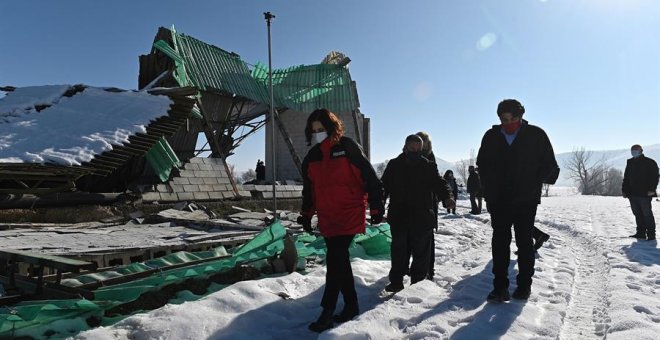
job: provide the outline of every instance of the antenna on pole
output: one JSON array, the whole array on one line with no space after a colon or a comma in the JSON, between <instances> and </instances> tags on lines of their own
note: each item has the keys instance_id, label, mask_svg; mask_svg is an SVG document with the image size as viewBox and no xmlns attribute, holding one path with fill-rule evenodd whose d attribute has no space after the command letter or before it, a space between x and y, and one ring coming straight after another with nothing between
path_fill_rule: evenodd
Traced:
<instances>
[{"instance_id":1,"label":"antenna on pole","mask_svg":"<svg viewBox=\"0 0 660 340\"><path fill-rule=\"evenodd\" d=\"M276 151L275 148L276 140L275 135L276 131L275 126L276 113L274 107L273 87L272 80L272 63L271 40L271 21L276 17L270 12L266 12L263 14L267 24L268 40L268 70L269 88L270 100L269 109L271 132L271 157L270 161L271 167L272 180L273 208L274 218L278 220L276 191L276 176L275 155Z\"/></svg>"}]
</instances>

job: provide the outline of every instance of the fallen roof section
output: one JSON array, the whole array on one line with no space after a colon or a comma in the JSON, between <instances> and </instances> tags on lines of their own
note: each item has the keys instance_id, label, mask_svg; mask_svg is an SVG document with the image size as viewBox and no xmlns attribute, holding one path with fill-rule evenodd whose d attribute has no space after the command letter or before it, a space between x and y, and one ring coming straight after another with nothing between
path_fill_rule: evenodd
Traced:
<instances>
[{"instance_id":1,"label":"fallen roof section","mask_svg":"<svg viewBox=\"0 0 660 340\"><path fill-rule=\"evenodd\" d=\"M29 193L40 194L67 190L75 187L75 181L86 175L108 175L134 156L143 156L155 146L161 147L165 137L173 135L192 114L197 92L196 88L155 89L148 91L128 91L112 88L99 88L82 85L59 85L16 88L0 100L0 174L0 193Z\"/></svg>"}]
</instances>

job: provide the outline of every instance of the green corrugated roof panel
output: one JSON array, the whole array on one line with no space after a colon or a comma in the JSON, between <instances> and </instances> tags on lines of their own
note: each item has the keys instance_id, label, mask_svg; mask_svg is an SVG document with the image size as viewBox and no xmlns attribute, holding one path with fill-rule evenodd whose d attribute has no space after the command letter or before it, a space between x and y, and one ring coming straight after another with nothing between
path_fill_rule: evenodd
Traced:
<instances>
[{"instance_id":1,"label":"green corrugated roof panel","mask_svg":"<svg viewBox=\"0 0 660 340\"><path fill-rule=\"evenodd\" d=\"M266 105L270 102L268 90L268 66L259 63L250 71L248 65L237 55L189 36L178 33L171 29L174 47L161 40L157 41L153 46L174 60L177 68L175 76L182 87L189 82L200 90L212 88L235 94ZM318 108L327 108L336 112L350 112L357 109L358 103L349 71L346 67L334 64L318 64L316 65L302 65L273 70L273 93L276 107L285 107L303 112L310 112Z\"/></svg>"},{"instance_id":2,"label":"green corrugated roof panel","mask_svg":"<svg viewBox=\"0 0 660 340\"><path fill-rule=\"evenodd\" d=\"M317 65L303 65L291 67L284 69L277 69L273 71L273 89L276 105L280 107L286 107L303 112L309 112L318 108L327 108L336 112L350 112L357 108L357 102L352 85L352 81L348 69L343 66L332 64L319 64ZM254 69L252 75L266 86L268 86L268 67L258 62Z\"/></svg>"},{"instance_id":3,"label":"green corrugated roof panel","mask_svg":"<svg viewBox=\"0 0 660 340\"><path fill-rule=\"evenodd\" d=\"M258 102L269 103L269 96L264 86L252 77L248 66L238 55L230 53L215 46L208 44L189 36L172 31L172 38L175 45L174 49L184 64L184 71L193 85L202 90L212 88L232 93ZM177 62L176 56L171 55L171 52L154 45Z\"/></svg>"},{"instance_id":4,"label":"green corrugated roof panel","mask_svg":"<svg viewBox=\"0 0 660 340\"><path fill-rule=\"evenodd\" d=\"M179 167L183 165L176 155L167 141L163 137L146 153L146 158L149 163L162 182L167 181L173 167Z\"/></svg>"}]
</instances>

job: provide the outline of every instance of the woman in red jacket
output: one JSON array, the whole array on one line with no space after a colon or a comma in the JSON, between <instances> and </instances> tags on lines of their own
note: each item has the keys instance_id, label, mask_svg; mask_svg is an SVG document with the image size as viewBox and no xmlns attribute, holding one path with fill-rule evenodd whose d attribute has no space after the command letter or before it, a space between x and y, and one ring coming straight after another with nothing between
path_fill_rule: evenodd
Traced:
<instances>
[{"instance_id":1,"label":"woman in red jacket","mask_svg":"<svg viewBox=\"0 0 660 340\"><path fill-rule=\"evenodd\" d=\"M317 321L310 324L309 330L320 332L333 327L333 322L345 322L359 314L358 301L350 261L348 249L355 235L365 232L365 211L368 201L372 224L380 223L384 212L382 198L382 185L375 172L359 145L351 139L343 136L344 131L343 124L336 115L326 109L317 109L308 118L305 133L308 144L316 143L309 151L302 164L303 182L304 180L302 213L299 221L307 231L311 233L311 219L315 212L318 216L318 227L325 240L327 249L326 260L327 268L325 289L321 303L323 310ZM333 316L340 291L344 299L344 307L341 313Z\"/></svg>"}]
</instances>

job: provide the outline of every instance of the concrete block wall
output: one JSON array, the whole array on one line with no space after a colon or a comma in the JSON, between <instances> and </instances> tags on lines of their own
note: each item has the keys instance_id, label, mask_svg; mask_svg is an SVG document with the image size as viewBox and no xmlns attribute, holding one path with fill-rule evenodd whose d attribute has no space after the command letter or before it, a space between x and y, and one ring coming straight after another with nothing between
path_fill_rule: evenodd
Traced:
<instances>
[{"instance_id":1,"label":"concrete block wall","mask_svg":"<svg viewBox=\"0 0 660 340\"><path fill-rule=\"evenodd\" d=\"M302 198L302 193L303 185L275 185L275 193L277 198ZM251 193L253 199L272 199L273 196L272 185L242 185L243 188Z\"/></svg>"},{"instance_id":2,"label":"concrete block wall","mask_svg":"<svg viewBox=\"0 0 660 340\"><path fill-rule=\"evenodd\" d=\"M219 200L236 198L236 195L232 187L222 159L218 158L205 158L195 157L186 162L180 170L179 175L173 178L167 183L156 185L155 190L143 193L142 197L143 201L150 202L156 201L165 202ZM243 198L251 198L251 193L239 187L239 196Z\"/></svg>"}]
</instances>

